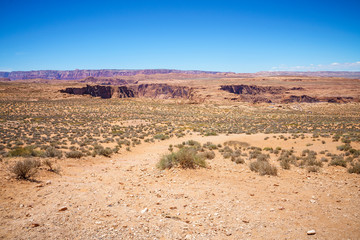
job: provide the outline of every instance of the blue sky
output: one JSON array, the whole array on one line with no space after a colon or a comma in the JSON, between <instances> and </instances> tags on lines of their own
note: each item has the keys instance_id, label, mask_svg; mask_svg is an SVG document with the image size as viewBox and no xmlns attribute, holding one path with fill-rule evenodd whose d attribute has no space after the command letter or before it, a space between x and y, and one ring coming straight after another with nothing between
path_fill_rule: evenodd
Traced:
<instances>
[{"instance_id":1,"label":"blue sky","mask_svg":"<svg viewBox=\"0 0 360 240\"><path fill-rule=\"evenodd\" d=\"M32 1L0 0L0 71L35 70L110 69L141 69L164 68L169 69L250 72L273 70L297 70L301 71L338 70L360 71L360 1L296 1L226 1L195 1L179 0L127 1L75 1Z\"/></svg>"}]
</instances>

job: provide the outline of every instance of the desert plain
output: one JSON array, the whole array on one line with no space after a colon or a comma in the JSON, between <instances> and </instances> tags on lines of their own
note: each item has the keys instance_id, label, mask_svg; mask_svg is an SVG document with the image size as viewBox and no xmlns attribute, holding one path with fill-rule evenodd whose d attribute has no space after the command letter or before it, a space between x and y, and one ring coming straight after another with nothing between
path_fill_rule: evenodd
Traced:
<instances>
[{"instance_id":1,"label":"desert plain","mask_svg":"<svg viewBox=\"0 0 360 240\"><path fill-rule=\"evenodd\" d=\"M126 76L120 78L87 78L76 81L33 79L0 82L0 239L360 239L360 78L297 76L248 76L180 73ZM20 162L32 167L25 175L19 174Z\"/></svg>"}]
</instances>

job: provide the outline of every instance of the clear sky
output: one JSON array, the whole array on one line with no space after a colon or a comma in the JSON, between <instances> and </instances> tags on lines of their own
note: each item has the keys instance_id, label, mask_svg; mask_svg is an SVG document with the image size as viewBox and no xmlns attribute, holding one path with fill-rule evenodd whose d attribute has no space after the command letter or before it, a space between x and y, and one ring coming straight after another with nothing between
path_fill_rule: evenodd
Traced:
<instances>
[{"instance_id":1,"label":"clear sky","mask_svg":"<svg viewBox=\"0 0 360 240\"><path fill-rule=\"evenodd\" d=\"M314 0L260 1L253 0L241 1L154 0L142 1L135 0L121 1L91 1L19 0L0 0L0 71L35 70L110 69L165 69L253 72L265 70L298 70L302 71L333 70L360 70L360 1L336 0L318 1Z\"/></svg>"}]
</instances>

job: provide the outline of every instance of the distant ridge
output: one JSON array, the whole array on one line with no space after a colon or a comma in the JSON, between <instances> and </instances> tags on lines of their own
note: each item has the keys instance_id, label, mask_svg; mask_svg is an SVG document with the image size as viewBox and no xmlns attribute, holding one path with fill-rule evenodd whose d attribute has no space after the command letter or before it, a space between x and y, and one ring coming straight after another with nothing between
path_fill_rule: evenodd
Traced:
<instances>
[{"instance_id":1,"label":"distant ridge","mask_svg":"<svg viewBox=\"0 0 360 240\"><path fill-rule=\"evenodd\" d=\"M141 74L147 75L158 74L168 74L172 73L183 74L217 74L222 72L208 71L191 70L183 71L185 70L162 69L153 69L131 70L117 70L113 69L91 70L47 70L25 71L0 72L0 77L5 78L10 78L11 80L34 79L40 78L41 79L48 79L71 80L76 80L83 79L87 77L108 77L127 76L131 76Z\"/></svg>"},{"instance_id":2,"label":"distant ridge","mask_svg":"<svg viewBox=\"0 0 360 240\"><path fill-rule=\"evenodd\" d=\"M333 77L352 78L360 78L360 72L354 71L308 71L304 72L298 71L263 71L255 73L255 75L262 76L297 76L318 77Z\"/></svg>"},{"instance_id":3,"label":"distant ridge","mask_svg":"<svg viewBox=\"0 0 360 240\"><path fill-rule=\"evenodd\" d=\"M161 69L150 69L128 70L107 69L93 70L81 70L78 69L74 70L46 70L24 71L0 72L0 78L7 78L11 80L40 79L77 80L83 79L89 77L95 77L99 78L103 77L112 78L110 77L132 76L140 74L146 75L163 74L173 74L210 75L215 75L235 77L255 77L288 76L323 77L359 78L360 78L360 72L350 71L317 71L311 72L289 71L263 71L255 73L241 73L227 72L211 71L189 70Z\"/></svg>"}]
</instances>

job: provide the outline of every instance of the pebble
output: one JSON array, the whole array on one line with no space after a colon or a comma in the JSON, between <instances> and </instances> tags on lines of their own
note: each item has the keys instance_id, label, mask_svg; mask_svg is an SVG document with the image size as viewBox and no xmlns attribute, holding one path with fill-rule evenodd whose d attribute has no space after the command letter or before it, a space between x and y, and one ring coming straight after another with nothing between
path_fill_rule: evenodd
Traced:
<instances>
[{"instance_id":1,"label":"pebble","mask_svg":"<svg viewBox=\"0 0 360 240\"><path fill-rule=\"evenodd\" d=\"M315 235L316 233L316 231L314 230L309 230L308 232L307 230L307 235Z\"/></svg>"},{"instance_id":2,"label":"pebble","mask_svg":"<svg viewBox=\"0 0 360 240\"><path fill-rule=\"evenodd\" d=\"M60 208L59 211L64 211L68 210L68 208L64 206L65 207Z\"/></svg>"},{"instance_id":3,"label":"pebble","mask_svg":"<svg viewBox=\"0 0 360 240\"><path fill-rule=\"evenodd\" d=\"M141 210L141 214L143 214L147 212L148 210L148 208L143 208L145 209Z\"/></svg>"},{"instance_id":4,"label":"pebble","mask_svg":"<svg viewBox=\"0 0 360 240\"><path fill-rule=\"evenodd\" d=\"M31 226L32 228L40 226L40 224L36 223L32 223Z\"/></svg>"}]
</instances>

